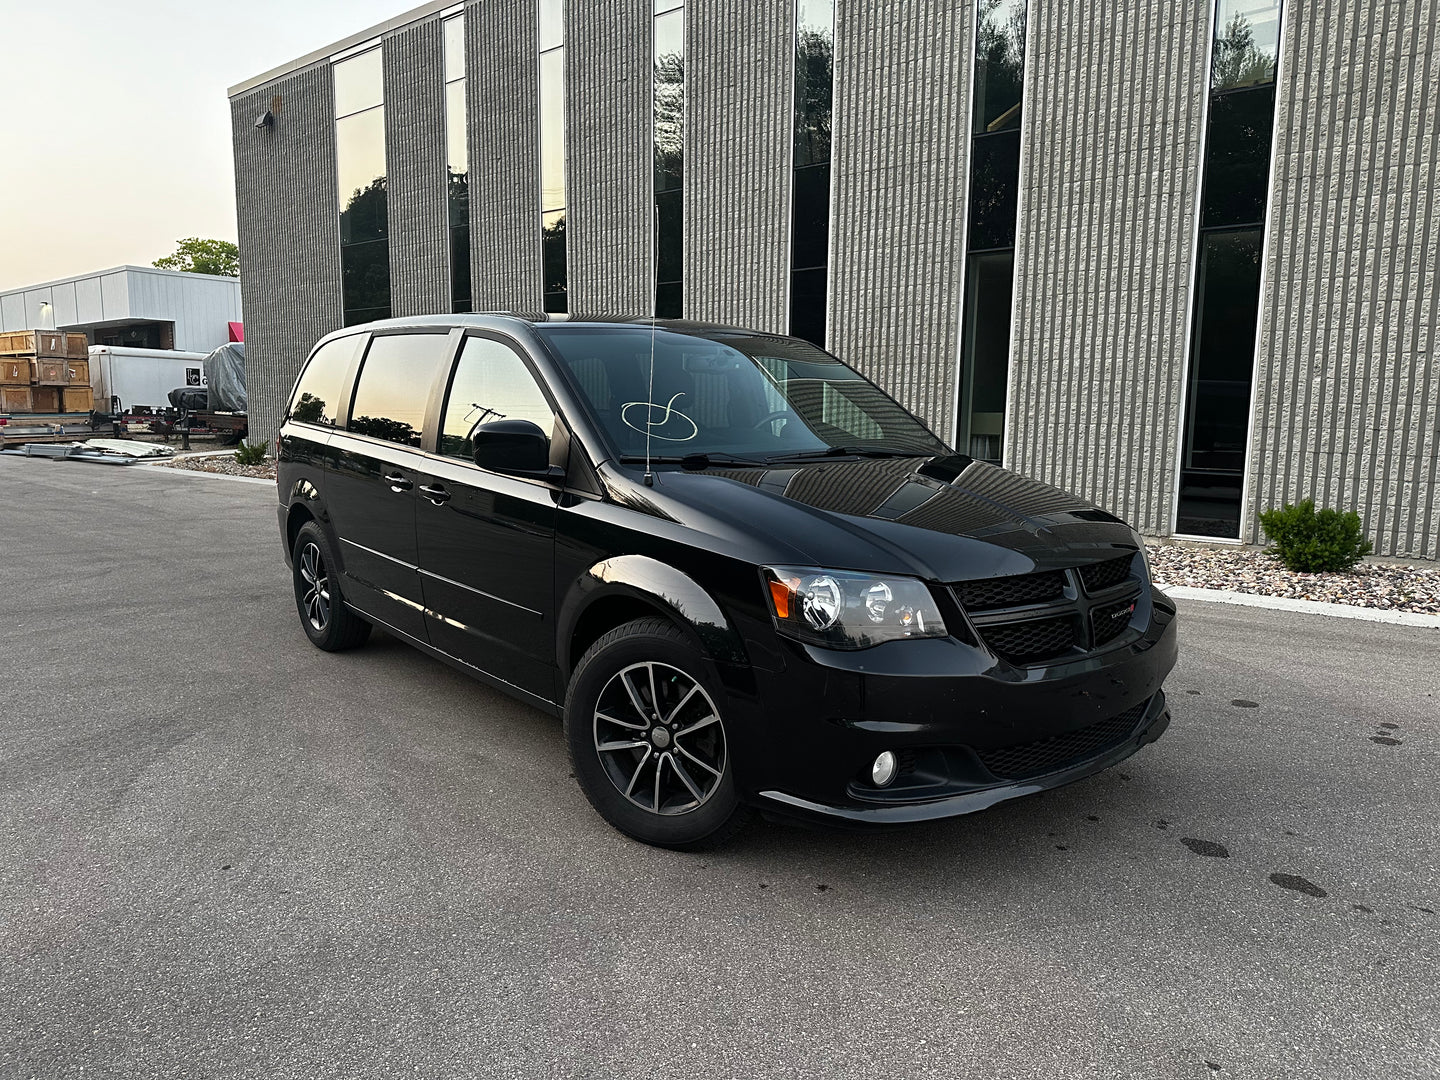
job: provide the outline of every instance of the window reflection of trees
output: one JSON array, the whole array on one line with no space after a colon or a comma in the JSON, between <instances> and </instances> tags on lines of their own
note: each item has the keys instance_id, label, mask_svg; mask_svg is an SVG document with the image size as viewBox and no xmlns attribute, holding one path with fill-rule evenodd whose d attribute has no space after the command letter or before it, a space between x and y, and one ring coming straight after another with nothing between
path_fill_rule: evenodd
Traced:
<instances>
[{"instance_id":1,"label":"window reflection of trees","mask_svg":"<svg viewBox=\"0 0 1440 1080\"><path fill-rule=\"evenodd\" d=\"M382 417L359 416L350 421L350 430L356 433L409 446L420 446L420 432L410 423Z\"/></svg>"},{"instance_id":2,"label":"window reflection of trees","mask_svg":"<svg viewBox=\"0 0 1440 1080\"><path fill-rule=\"evenodd\" d=\"M292 418L298 421L320 424L330 422L325 414L326 402L310 393L306 392L301 394L292 412Z\"/></svg>"},{"instance_id":3,"label":"window reflection of trees","mask_svg":"<svg viewBox=\"0 0 1440 1080\"><path fill-rule=\"evenodd\" d=\"M1222 90L1256 85L1274 80L1276 55L1257 46L1253 27L1244 14L1237 13L1227 23L1223 32L1216 38L1212 72L1212 90Z\"/></svg>"},{"instance_id":4,"label":"window reflection of trees","mask_svg":"<svg viewBox=\"0 0 1440 1080\"><path fill-rule=\"evenodd\" d=\"M979 0L977 31L975 129L976 134L1000 131L1019 126L1026 41L1026 5L1024 0Z\"/></svg>"},{"instance_id":5,"label":"window reflection of trees","mask_svg":"<svg viewBox=\"0 0 1440 1080\"><path fill-rule=\"evenodd\" d=\"M657 57L655 64L654 100L655 104L654 133L655 191L664 191L680 187L683 176L684 81L684 57L677 53L667 53Z\"/></svg>"},{"instance_id":6,"label":"window reflection of trees","mask_svg":"<svg viewBox=\"0 0 1440 1080\"><path fill-rule=\"evenodd\" d=\"M833 83L833 35L829 30L801 27L797 33L796 56L796 96L794 162L796 168L830 160Z\"/></svg>"}]
</instances>

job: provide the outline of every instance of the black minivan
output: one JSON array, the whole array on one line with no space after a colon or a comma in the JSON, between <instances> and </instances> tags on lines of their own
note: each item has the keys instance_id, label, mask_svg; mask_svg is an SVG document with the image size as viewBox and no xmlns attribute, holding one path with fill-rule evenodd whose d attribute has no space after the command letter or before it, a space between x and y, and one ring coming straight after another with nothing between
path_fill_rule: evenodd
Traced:
<instances>
[{"instance_id":1,"label":"black minivan","mask_svg":"<svg viewBox=\"0 0 1440 1080\"><path fill-rule=\"evenodd\" d=\"M953 451L885 393L828 353L795 338L695 323L456 314L391 320L336 331L316 345L295 385L278 443L279 520L303 630L321 650L359 646L375 626L563 720L575 774L592 805L619 830L649 843L681 848L720 843L754 809L854 823L913 822L964 813L1091 775L1156 740L1170 722L1162 682L1176 661L1175 607L1150 583L1142 540L1118 518L1055 489Z\"/></svg>"}]
</instances>

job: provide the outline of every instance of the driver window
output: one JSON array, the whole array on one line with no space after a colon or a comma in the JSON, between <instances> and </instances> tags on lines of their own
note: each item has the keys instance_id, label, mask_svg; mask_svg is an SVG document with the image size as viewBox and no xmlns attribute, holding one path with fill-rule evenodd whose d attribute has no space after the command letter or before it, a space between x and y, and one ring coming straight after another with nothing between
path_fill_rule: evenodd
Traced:
<instances>
[{"instance_id":1,"label":"driver window","mask_svg":"<svg viewBox=\"0 0 1440 1080\"><path fill-rule=\"evenodd\" d=\"M469 461L473 460L472 434L478 426L502 420L525 420L535 423L549 436L553 430L554 413L530 370L513 349L495 339L471 337L466 339L448 390L438 452L443 455Z\"/></svg>"}]
</instances>

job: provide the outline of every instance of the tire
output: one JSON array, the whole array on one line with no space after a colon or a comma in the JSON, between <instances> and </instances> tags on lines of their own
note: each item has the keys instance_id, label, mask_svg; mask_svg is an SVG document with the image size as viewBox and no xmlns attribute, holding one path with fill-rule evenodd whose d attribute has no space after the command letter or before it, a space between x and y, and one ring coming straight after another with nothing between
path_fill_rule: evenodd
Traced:
<instances>
[{"instance_id":1,"label":"tire","mask_svg":"<svg viewBox=\"0 0 1440 1080\"><path fill-rule=\"evenodd\" d=\"M309 521L298 531L292 556L295 599L302 627L312 644L325 651L340 651L360 646L369 636L372 625L345 606L337 575L333 569L337 564L329 538L317 523Z\"/></svg>"},{"instance_id":2,"label":"tire","mask_svg":"<svg viewBox=\"0 0 1440 1080\"><path fill-rule=\"evenodd\" d=\"M708 664L677 627L662 618L648 618L627 623L605 634L587 651L573 673L567 695L564 729L574 774L589 802L606 821L622 832L647 844L682 850L697 850L722 845L749 821L750 813L738 798L723 710L725 699ZM650 707L658 695L660 710Z\"/></svg>"}]
</instances>

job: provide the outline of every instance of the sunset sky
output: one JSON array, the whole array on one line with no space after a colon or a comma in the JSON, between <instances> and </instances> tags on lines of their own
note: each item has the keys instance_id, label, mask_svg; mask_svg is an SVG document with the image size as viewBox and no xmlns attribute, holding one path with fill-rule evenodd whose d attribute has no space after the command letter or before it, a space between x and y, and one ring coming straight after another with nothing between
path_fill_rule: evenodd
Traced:
<instances>
[{"instance_id":1,"label":"sunset sky","mask_svg":"<svg viewBox=\"0 0 1440 1080\"><path fill-rule=\"evenodd\" d=\"M0 176L0 291L126 263L146 265L172 251L178 238L192 236L236 239L233 172L227 87L416 6L419 0L255 0L244 4L134 0L128 2L0 0L0 40L7 44L0 69L0 142L4 155Z\"/></svg>"}]
</instances>

